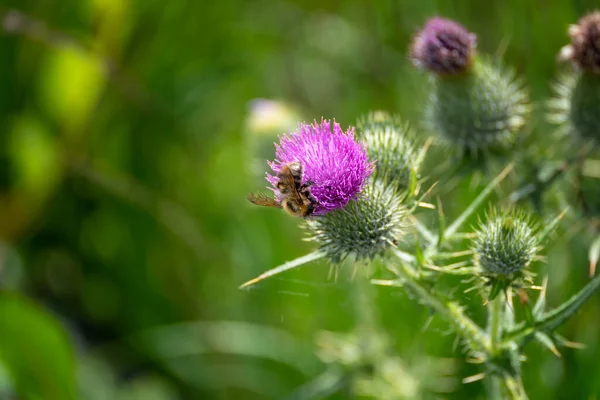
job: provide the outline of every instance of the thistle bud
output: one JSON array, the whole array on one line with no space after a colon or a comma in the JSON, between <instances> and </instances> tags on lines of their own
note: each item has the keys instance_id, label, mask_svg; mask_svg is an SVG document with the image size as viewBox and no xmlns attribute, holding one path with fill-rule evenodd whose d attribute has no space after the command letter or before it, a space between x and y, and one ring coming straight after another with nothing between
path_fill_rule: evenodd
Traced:
<instances>
[{"instance_id":1,"label":"thistle bud","mask_svg":"<svg viewBox=\"0 0 600 400\"><path fill-rule=\"evenodd\" d=\"M397 194L393 187L385 185L381 182L376 180L367 184L358 198L349 202L344 209L337 209L329 212L317 218L307 220L308 229L314 234L311 239L318 243L320 250L324 252L333 263L339 264L351 255L357 260L370 260L382 255L389 249L396 246L398 242L405 234L407 223L406 219L407 210L403 203L403 198Z\"/></svg>"},{"instance_id":2,"label":"thistle bud","mask_svg":"<svg viewBox=\"0 0 600 400\"><path fill-rule=\"evenodd\" d=\"M569 27L569 34L572 43L562 48L559 58L563 60L568 60L572 62L575 71L571 74L563 76L555 87L556 96L550 103L551 112L550 117L551 121L562 125L569 133L582 140L600 140L600 12L595 12L580 19L577 25Z\"/></svg>"},{"instance_id":3,"label":"thistle bud","mask_svg":"<svg viewBox=\"0 0 600 400\"><path fill-rule=\"evenodd\" d=\"M576 68L583 72L600 74L600 12L596 11L581 18L576 25L570 25L568 32L572 43L562 48L559 57L563 60L570 60Z\"/></svg>"},{"instance_id":4,"label":"thistle bud","mask_svg":"<svg viewBox=\"0 0 600 400\"><path fill-rule=\"evenodd\" d=\"M411 55L414 64L431 72L432 87L425 113L425 122L428 129L435 133L462 153L469 152L475 154L482 151L505 151L514 145L519 131L526 123L529 113L528 96L513 74L485 59L479 58L475 52L476 36L455 22L439 18L434 18L426 23L425 28L417 34L412 44Z\"/></svg>"},{"instance_id":5,"label":"thistle bud","mask_svg":"<svg viewBox=\"0 0 600 400\"><path fill-rule=\"evenodd\" d=\"M459 74L467 70L470 66L477 40L476 35L467 31L463 26L451 20L437 17L431 19L426 22L424 29L418 32L413 39L410 51L410 55L414 65L420 68L423 68L437 74L445 74L452 75Z\"/></svg>"},{"instance_id":6,"label":"thistle bud","mask_svg":"<svg viewBox=\"0 0 600 400\"><path fill-rule=\"evenodd\" d=\"M369 159L376 161L376 167L372 177L394 186L399 190L403 190L409 187L412 172L419 170L418 149L414 139L414 134L406 123L401 123L400 119L383 112L374 112L360 119L357 125L358 130L366 144Z\"/></svg>"},{"instance_id":7,"label":"thistle bud","mask_svg":"<svg viewBox=\"0 0 600 400\"><path fill-rule=\"evenodd\" d=\"M526 269L536 257L539 247L539 242L536 235L537 230L523 214L513 211L502 214L492 211L485 223L481 223L473 241L474 259L476 265L480 270L480 274L487 280L492 283L495 288L504 290L511 285L519 286L520 281L532 274Z\"/></svg>"}]
</instances>

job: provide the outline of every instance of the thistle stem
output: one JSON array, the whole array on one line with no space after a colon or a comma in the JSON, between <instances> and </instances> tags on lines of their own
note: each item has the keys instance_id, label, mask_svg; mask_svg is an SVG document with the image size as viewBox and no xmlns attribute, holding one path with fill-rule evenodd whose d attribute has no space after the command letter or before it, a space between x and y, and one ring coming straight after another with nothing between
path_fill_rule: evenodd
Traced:
<instances>
[{"instance_id":1,"label":"thistle stem","mask_svg":"<svg viewBox=\"0 0 600 400\"><path fill-rule=\"evenodd\" d=\"M500 349L500 343L502 335L502 329L503 327L501 322L502 316L502 311L504 304L504 297L499 295L488 303L488 333L490 340L490 352L492 357L498 356Z\"/></svg>"},{"instance_id":2,"label":"thistle stem","mask_svg":"<svg viewBox=\"0 0 600 400\"><path fill-rule=\"evenodd\" d=\"M453 325L455 330L465 338L473 350L485 352L489 352L490 346L489 340L481 328L465 315L462 309L457 303L440 298L432 291L421 283L418 278L418 273L406 263L401 262L396 271L403 280L403 286L410 288L423 304L435 311L445 320L449 323ZM398 258L403 261L402 254L397 254Z\"/></svg>"},{"instance_id":3,"label":"thistle stem","mask_svg":"<svg viewBox=\"0 0 600 400\"><path fill-rule=\"evenodd\" d=\"M505 397L504 393L510 394L511 398L521 398L515 396L514 393L518 393L518 383L521 380L519 376L513 376L507 371L503 370L500 366L496 365L496 360L501 358L502 354L501 341L503 330L503 326L502 321L504 317L503 312L505 301L504 297L499 295L488 303L488 325L487 329L490 341L490 350L487 363L487 377L488 381L486 387L489 399L501 399Z\"/></svg>"},{"instance_id":4,"label":"thistle stem","mask_svg":"<svg viewBox=\"0 0 600 400\"><path fill-rule=\"evenodd\" d=\"M502 378L505 385L507 389L511 399L516 400L527 400L527 396L524 390L520 377L516 377L505 374Z\"/></svg>"}]
</instances>

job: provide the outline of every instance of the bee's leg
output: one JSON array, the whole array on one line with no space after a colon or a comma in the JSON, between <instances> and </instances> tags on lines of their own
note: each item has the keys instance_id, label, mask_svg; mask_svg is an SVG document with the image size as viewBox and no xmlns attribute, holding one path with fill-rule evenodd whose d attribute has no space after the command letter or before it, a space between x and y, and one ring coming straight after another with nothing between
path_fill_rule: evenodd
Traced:
<instances>
[{"instance_id":1,"label":"bee's leg","mask_svg":"<svg viewBox=\"0 0 600 400\"><path fill-rule=\"evenodd\" d=\"M301 189L301 194L308 199L311 204L317 204L318 202L314 196L311 193L309 189L309 187L304 187L306 188Z\"/></svg>"},{"instance_id":2,"label":"bee's leg","mask_svg":"<svg viewBox=\"0 0 600 400\"><path fill-rule=\"evenodd\" d=\"M315 184L315 182L311 180L308 181L300 186L300 189L303 193L307 191L310 187L311 186Z\"/></svg>"}]
</instances>

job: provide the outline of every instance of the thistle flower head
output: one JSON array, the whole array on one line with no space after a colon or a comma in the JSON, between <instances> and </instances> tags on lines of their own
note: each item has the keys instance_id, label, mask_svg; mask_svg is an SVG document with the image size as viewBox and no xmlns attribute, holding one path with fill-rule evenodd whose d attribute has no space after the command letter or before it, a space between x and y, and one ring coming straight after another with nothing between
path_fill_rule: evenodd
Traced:
<instances>
[{"instance_id":1,"label":"thistle flower head","mask_svg":"<svg viewBox=\"0 0 600 400\"><path fill-rule=\"evenodd\" d=\"M555 95L549 104L550 108L549 121L561 125L563 132L573 134L575 138L585 141L593 140L597 143L600 139L600 10L587 15L580 19L577 25L572 25L569 29L569 33L572 43L562 48L560 55L561 59L571 61L578 73L565 74L555 85Z\"/></svg>"},{"instance_id":2,"label":"thistle flower head","mask_svg":"<svg viewBox=\"0 0 600 400\"><path fill-rule=\"evenodd\" d=\"M508 276L519 273L528 267L534 259L539 249L535 229L525 216L514 211L503 214L492 212L488 217L487 222L481 223L474 240L474 255L476 264L480 267L483 275L494 276Z\"/></svg>"},{"instance_id":3,"label":"thistle flower head","mask_svg":"<svg viewBox=\"0 0 600 400\"><path fill-rule=\"evenodd\" d=\"M471 33L461 25L451 20L439 17L435 17L427 21L423 29L416 34L412 42L410 52L410 56L415 66L426 69L437 74L458 74L468 69L476 44L477 39L475 34Z\"/></svg>"},{"instance_id":4,"label":"thistle flower head","mask_svg":"<svg viewBox=\"0 0 600 400\"><path fill-rule=\"evenodd\" d=\"M278 181L277 174L284 165L294 162L301 162L303 169L302 184L309 184L311 194L317 202L313 215L323 215L333 210L345 207L350 200L356 199L374 168L374 164L368 160L367 152L364 145L355 140L353 127L343 131L338 123L322 120L319 124L315 121L312 125L300 124L298 130L280 138L280 143L276 145L276 157L274 161L268 163L275 175L267 174L267 180L275 188Z\"/></svg>"},{"instance_id":5,"label":"thistle flower head","mask_svg":"<svg viewBox=\"0 0 600 400\"><path fill-rule=\"evenodd\" d=\"M581 18L576 25L570 25L568 32L571 39L571 43L561 49L560 58L564 60L570 60L580 71L600 74L600 11L596 11Z\"/></svg>"},{"instance_id":6,"label":"thistle flower head","mask_svg":"<svg viewBox=\"0 0 600 400\"><path fill-rule=\"evenodd\" d=\"M319 247L333 263L338 264L350 256L354 256L358 260L369 260L382 255L402 238L406 230L406 218L408 211L403 204L403 198L397 194L392 186L386 186L382 182L375 180L366 185L364 190L357 199L350 201L344 209L339 209L326 214L317 219L307 220L308 227L314 235L311 239L318 243Z\"/></svg>"},{"instance_id":7,"label":"thistle flower head","mask_svg":"<svg viewBox=\"0 0 600 400\"><path fill-rule=\"evenodd\" d=\"M376 162L375 178L380 179L395 186L400 190L405 189L409 186L412 172L418 170L419 166L418 154L419 150L414 139L415 135L406 123L404 123L398 118L381 111L371 113L359 119L357 126L360 133L366 143L369 157Z\"/></svg>"}]
</instances>

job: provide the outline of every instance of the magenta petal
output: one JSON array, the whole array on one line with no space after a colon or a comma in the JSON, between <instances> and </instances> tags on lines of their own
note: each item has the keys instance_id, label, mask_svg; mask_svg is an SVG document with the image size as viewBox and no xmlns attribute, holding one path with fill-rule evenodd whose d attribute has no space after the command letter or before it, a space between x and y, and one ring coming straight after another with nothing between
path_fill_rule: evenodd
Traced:
<instances>
[{"instance_id":1,"label":"magenta petal","mask_svg":"<svg viewBox=\"0 0 600 400\"><path fill-rule=\"evenodd\" d=\"M280 143L276 145L276 159L269 164L275 176L267 174L267 179L271 185L275 186L281 166L291 162L301 162L304 168L304 173L302 183L313 182L310 189L313 196L318 202L315 208L314 215L321 215L335 209L342 208L351 200L356 198L373 169L373 163L369 162L366 150L363 144L355 141L353 128L343 131L338 123L333 122L333 131L331 122L323 119L320 124L315 121L312 125L300 124L298 130L280 138Z\"/></svg>"}]
</instances>

